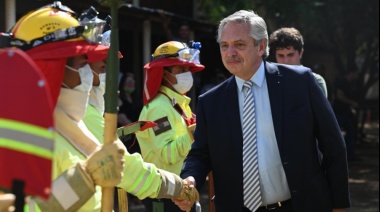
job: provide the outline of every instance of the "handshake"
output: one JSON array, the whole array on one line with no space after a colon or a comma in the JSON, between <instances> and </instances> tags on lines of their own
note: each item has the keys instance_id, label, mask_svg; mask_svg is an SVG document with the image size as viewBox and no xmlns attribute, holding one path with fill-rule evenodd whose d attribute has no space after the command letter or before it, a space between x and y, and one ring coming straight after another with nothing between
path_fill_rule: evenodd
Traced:
<instances>
[{"instance_id":1,"label":"handshake","mask_svg":"<svg viewBox=\"0 0 380 212\"><path fill-rule=\"evenodd\" d=\"M93 153L82 165L82 166L85 171L93 181L94 183L103 187L112 187L116 185L120 182L124 165L123 155L126 149L118 139L112 144L105 145ZM162 184L157 198L166 198L171 199L182 211L190 211L195 202L199 200L199 194L195 187L195 181L193 177L190 177L183 180L177 175L158 168L161 175Z\"/></svg>"},{"instance_id":2,"label":"handshake","mask_svg":"<svg viewBox=\"0 0 380 212\"><path fill-rule=\"evenodd\" d=\"M120 182L122 175L122 171L124 167L124 160L123 156L126 150L123 144L118 140L113 143L104 145L96 150L85 162L81 164L83 172L87 179L92 179L92 183L88 182L89 185L94 184L104 187L112 187L116 185ZM157 198L164 198L171 199L182 211L190 211L192 207L199 199L199 194L195 186L195 181L193 177L190 177L183 180L176 174L160 169L158 169L162 181L159 193Z\"/></svg>"},{"instance_id":3,"label":"handshake","mask_svg":"<svg viewBox=\"0 0 380 212\"><path fill-rule=\"evenodd\" d=\"M162 181L161 187L157 198L166 198L170 199L182 210L187 212L190 211L195 202L199 201L199 194L197 190L194 186L195 186L195 181L193 177L190 177L183 180L178 176L172 173L159 169L161 175Z\"/></svg>"},{"instance_id":4,"label":"handshake","mask_svg":"<svg viewBox=\"0 0 380 212\"><path fill-rule=\"evenodd\" d=\"M194 183L193 178L188 178L184 180L183 181L183 185L180 197L175 199L174 197L172 200L181 210L187 211L186 212L190 211L190 210L194 204L194 203L199 201L199 194L197 190L194 186Z\"/></svg>"}]
</instances>

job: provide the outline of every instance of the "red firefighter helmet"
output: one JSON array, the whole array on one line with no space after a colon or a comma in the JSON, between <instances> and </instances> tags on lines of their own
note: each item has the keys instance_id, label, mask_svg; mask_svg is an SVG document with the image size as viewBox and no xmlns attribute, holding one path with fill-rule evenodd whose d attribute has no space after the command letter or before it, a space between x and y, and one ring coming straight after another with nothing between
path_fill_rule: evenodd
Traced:
<instances>
[{"instance_id":1,"label":"red firefighter helmet","mask_svg":"<svg viewBox=\"0 0 380 212\"><path fill-rule=\"evenodd\" d=\"M59 1L31 12L22 17L11 30L13 37L12 45L24 49L29 56L36 62L45 76L48 82L52 96L53 101L55 105L60 89L63 78L64 71L67 58L82 55L97 55L102 58L106 58L109 47L99 44L100 39L103 27L105 23L89 24L82 24L73 16L75 15L69 8L64 6Z\"/></svg>"},{"instance_id":2,"label":"red firefighter helmet","mask_svg":"<svg viewBox=\"0 0 380 212\"><path fill-rule=\"evenodd\" d=\"M175 41L171 41L163 44L158 47L155 51L152 56L152 61L144 66L144 88L143 95L144 105L148 104L157 94L159 90L163 76L164 71L164 67L179 66L189 66L192 73L202 71L205 67L200 63L199 56L200 52L199 49L189 48L186 44L179 42Z\"/></svg>"}]
</instances>

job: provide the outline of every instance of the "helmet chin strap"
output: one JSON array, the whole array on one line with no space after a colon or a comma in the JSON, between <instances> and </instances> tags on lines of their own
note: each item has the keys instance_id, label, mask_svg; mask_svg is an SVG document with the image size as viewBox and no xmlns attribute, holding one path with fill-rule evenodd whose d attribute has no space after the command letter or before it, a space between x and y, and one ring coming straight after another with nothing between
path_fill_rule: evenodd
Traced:
<instances>
[{"instance_id":1,"label":"helmet chin strap","mask_svg":"<svg viewBox=\"0 0 380 212\"><path fill-rule=\"evenodd\" d=\"M173 86L173 85L178 83L179 82L175 83L173 83L168 79L169 78L164 75L164 80L165 80L169 83L170 83L171 86ZM164 71L168 72L166 73L174 77L174 79L176 79L175 75L172 74L167 70Z\"/></svg>"}]
</instances>

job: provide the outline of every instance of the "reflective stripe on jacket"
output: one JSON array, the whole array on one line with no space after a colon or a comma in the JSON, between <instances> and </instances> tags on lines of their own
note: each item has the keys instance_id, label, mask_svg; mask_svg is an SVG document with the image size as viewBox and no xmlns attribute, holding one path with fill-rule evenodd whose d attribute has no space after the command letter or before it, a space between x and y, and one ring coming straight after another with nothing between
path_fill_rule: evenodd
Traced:
<instances>
[{"instance_id":1,"label":"reflective stripe on jacket","mask_svg":"<svg viewBox=\"0 0 380 212\"><path fill-rule=\"evenodd\" d=\"M189 106L190 98L179 94L164 86L161 86L160 91L154 99L149 104L145 105L140 115L139 120L144 120L157 122L159 120L164 120L163 123L158 123L160 127L146 130L141 132L137 132L136 135L140 146L144 161L155 164L159 168L166 170L179 175L184 160L191 148L191 143L192 141L185 121L179 112L173 107L173 103L177 103L188 117L192 117L192 113Z\"/></svg>"},{"instance_id":2,"label":"reflective stripe on jacket","mask_svg":"<svg viewBox=\"0 0 380 212\"><path fill-rule=\"evenodd\" d=\"M158 172L156 167L143 161L141 155L137 154L130 155L127 151L124 157L124 161L125 167L123 171L123 177L121 183L117 186L141 199L148 197L152 197L153 198L157 196L162 183L161 176ZM103 143L104 125L104 119L102 115L97 111L95 107L89 104L86 110L86 113L83 119L88 129L98 138L100 143Z\"/></svg>"}]
</instances>

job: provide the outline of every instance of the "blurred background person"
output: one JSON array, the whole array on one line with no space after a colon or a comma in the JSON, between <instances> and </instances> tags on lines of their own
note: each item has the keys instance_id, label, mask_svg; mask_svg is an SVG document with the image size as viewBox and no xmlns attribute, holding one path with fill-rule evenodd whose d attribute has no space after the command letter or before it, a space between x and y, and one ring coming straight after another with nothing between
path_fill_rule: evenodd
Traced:
<instances>
[{"instance_id":1,"label":"blurred background person","mask_svg":"<svg viewBox=\"0 0 380 212\"><path fill-rule=\"evenodd\" d=\"M284 27L286 28L281 28L273 32L270 36L269 44L271 53L274 55L277 62L278 63L290 65L301 65L301 61L304 51L304 40L302 35L297 29L293 28L288 28ZM317 79L317 83L318 83L327 99L328 93L326 83L322 76L313 72L314 77Z\"/></svg>"},{"instance_id":2,"label":"blurred background person","mask_svg":"<svg viewBox=\"0 0 380 212\"><path fill-rule=\"evenodd\" d=\"M177 29L176 33L172 33L171 26L170 28L171 18L165 15L165 11L160 9L158 11L159 15L160 14L162 21L162 25L165 32L166 37L167 41L176 41L180 42L185 43L187 44L191 39L192 41L192 31L190 26L189 23L185 22L182 22Z\"/></svg>"},{"instance_id":3,"label":"blurred background person","mask_svg":"<svg viewBox=\"0 0 380 212\"><path fill-rule=\"evenodd\" d=\"M328 71L325 65L323 64L315 64L312 70L317 74L318 74L323 77L324 81L325 80L327 91L331 91L329 92L328 93L328 99L331 104L332 104L333 100L334 100L335 96L334 88L331 80L329 80L327 72ZM330 69L329 71L331 71Z\"/></svg>"},{"instance_id":4,"label":"blurred background person","mask_svg":"<svg viewBox=\"0 0 380 212\"><path fill-rule=\"evenodd\" d=\"M119 86L119 103L120 105L118 115L118 123L119 127L127 125L137 121L142 108L142 104L138 99L137 101L134 94L135 90L135 79L133 73L128 72L123 74L120 81ZM122 141L130 154L136 153L141 154L140 146L134 134L122 140ZM129 198L133 203L138 205L142 202L132 194L128 193Z\"/></svg>"},{"instance_id":5,"label":"blurred background person","mask_svg":"<svg viewBox=\"0 0 380 212\"><path fill-rule=\"evenodd\" d=\"M134 97L134 92L136 87L135 82L134 74L129 72L128 72L124 74L123 73L119 86L119 90L120 94L119 95L120 105L118 117L118 122L119 126L124 126L132 123L138 120L138 118L142 108L142 102L138 100Z\"/></svg>"},{"instance_id":6,"label":"blurred background person","mask_svg":"<svg viewBox=\"0 0 380 212\"><path fill-rule=\"evenodd\" d=\"M335 83L335 99L333 104L333 108L339 124L341 128L345 131L345 139L347 150L347 155L349 160L355 160L356 158L354 151L357 134L357 122L355 117L356 109L358 109L358 103L355 99L355 81L358 76L358 72L355 68L342 76L338 77Z\"/></svg>"}]
</instances>

